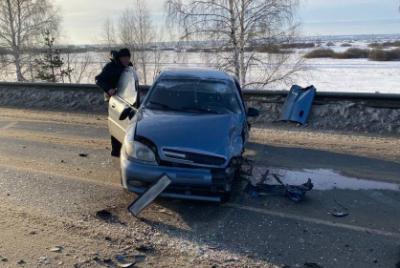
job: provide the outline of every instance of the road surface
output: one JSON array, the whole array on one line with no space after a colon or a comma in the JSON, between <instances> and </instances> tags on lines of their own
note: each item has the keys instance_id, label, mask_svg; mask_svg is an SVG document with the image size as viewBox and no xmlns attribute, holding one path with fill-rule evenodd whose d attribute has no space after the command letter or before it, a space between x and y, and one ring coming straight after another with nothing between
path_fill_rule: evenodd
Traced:
<instances>
[{"instance_id":1,"label":"road surface","mask_svg":"<svg viewBox=\"0 0 400 268\"><path fill-rule=\"evenodd\" d=\"M260 166L290 170L307 170L322 174L327 170L348 177L366 179L377 184L368 190L353 190L339 185L338 189L313 190L302 204L295 204L280 196L251 197L242 190L246 182L238 182L232 201L222 205L171 200L159 200L143 212L140 218L131 217L126 208L136 195L122 191L119 182L118 161L111 158L105 115L72 114L0 108L0 267L112 267L119 261L129 262L136 256L137 267L395 267L400 260L400 191L380 189L379 185L400 185L400 142L398 137L380 137L322 132L311 133L306 130L279 126L262 129L254 127L247 154ZM340 208L345 206L350 216L335 219L330 213L334 208ZM351 180L362 189L365 181ZM102 209L110 213L98 214ZM314 181L321 179L315 174Z\"/></svg>"}]
</instances>

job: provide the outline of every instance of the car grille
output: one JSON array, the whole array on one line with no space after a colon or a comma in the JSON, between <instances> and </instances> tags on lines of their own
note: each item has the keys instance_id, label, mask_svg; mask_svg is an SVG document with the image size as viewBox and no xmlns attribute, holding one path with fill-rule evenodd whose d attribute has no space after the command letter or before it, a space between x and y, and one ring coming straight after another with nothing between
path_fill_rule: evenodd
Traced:
<instances>
[{"instance_id":1,"label":"car grille","mask_svg":"<svg viewBox=\"0 0 400 268\"><path fill-rule=\"evenodd\" d=\"M217 156L198 153L184 151L173 149L163 149L163 151L164 155L170 159L175 159L179 161L177 162L183 162L187 163L203 165L212 166L220 166L224 164L225 164L226 160L225 158Z\"/></svg>"}]
</instances>

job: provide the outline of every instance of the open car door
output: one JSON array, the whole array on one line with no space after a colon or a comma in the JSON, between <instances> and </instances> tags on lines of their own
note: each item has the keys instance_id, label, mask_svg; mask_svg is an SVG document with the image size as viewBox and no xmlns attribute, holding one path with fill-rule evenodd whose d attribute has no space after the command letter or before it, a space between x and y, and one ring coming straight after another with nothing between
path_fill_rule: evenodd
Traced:
<instances>
[{"instance_id":1,"label":"open car door","mask_svg":"<svg viewBox=\"0 0 400 268\"><path fill-rule=\"evenodd\" d=\"M122 143L124 139L127 129L133 116L136 112L140 102L139 98L138 87L138 77L133 67L127 67L122 74L119 81L116 95L111 97L109 103L109 127L111 135L116 139Z\"/></svg>"}]
</instances>

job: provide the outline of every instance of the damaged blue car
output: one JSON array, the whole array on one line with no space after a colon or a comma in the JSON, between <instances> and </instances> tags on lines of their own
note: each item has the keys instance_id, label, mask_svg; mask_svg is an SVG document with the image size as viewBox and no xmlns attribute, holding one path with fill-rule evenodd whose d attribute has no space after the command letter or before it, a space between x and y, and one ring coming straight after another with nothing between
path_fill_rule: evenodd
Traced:
<instances>
[{"instance_id":1,"label":"damaged blue car","mask_svg":"<svg viewBox=\"0 0 400 268\"><path fill-rule=\"evenodd\" d=\"M239 83L232 77L221 71L205 69L177 69L162 72L152 86L138 109L135 108L136 97L137 91L131 88L135 83L131 81L129 72L120 80L126 80L118 89L119 93L110 99L109 124L114 146L122 145L120 154L122 185L129 191L137 193L143 193L161 177L165 175L169 177L172 183L161 196L192 200L221 201L231 193L233 182L240 168L249 130L248 116L258 116L258 110L251 108L246 108Z\"/></svg>"}]
</instances>

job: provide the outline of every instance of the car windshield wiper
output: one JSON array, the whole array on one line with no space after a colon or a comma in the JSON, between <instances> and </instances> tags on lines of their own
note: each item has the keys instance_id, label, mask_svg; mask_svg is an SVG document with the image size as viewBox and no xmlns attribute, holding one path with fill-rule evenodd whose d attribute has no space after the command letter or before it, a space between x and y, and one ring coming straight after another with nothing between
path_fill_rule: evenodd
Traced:
<instances>
[{"instance_id":1,"label":"car windshield wiper","mask_svg":"<svg viewBox=\"0 0 400 268\"><path fill-rule=\"evenodd\" d=\"M175 108L163 103L158 102L154 101L149 101L149 104L158 106L159 107L162 109L167 110L176 111L180 111L180 109Z\"/></svg>"}]
</instances>

